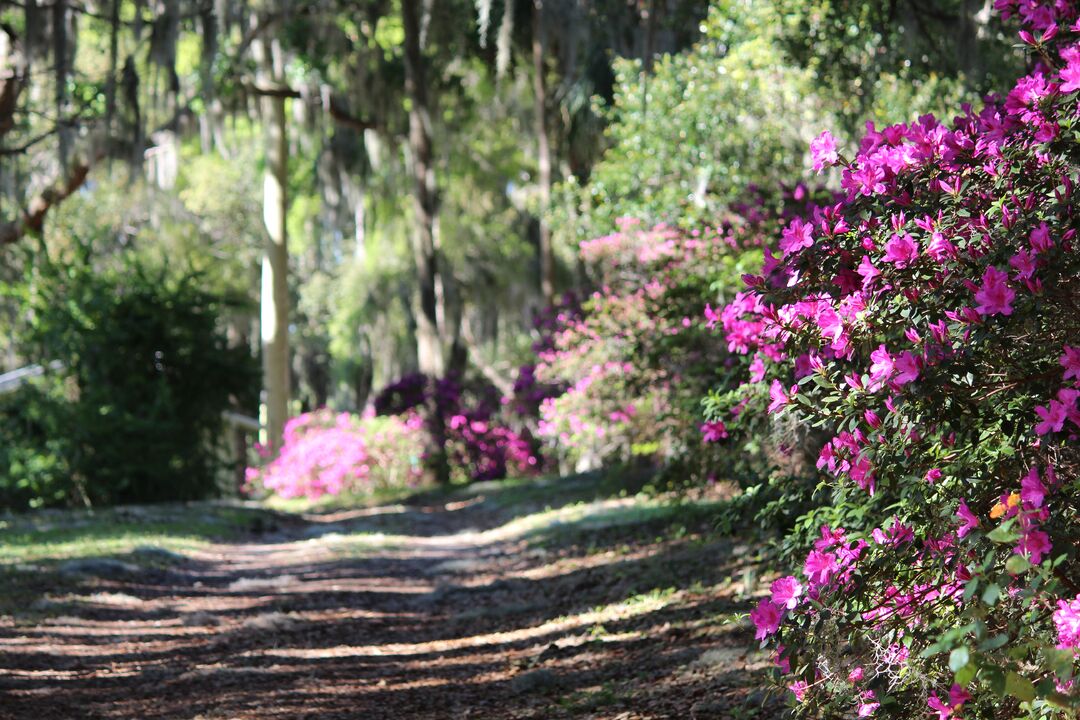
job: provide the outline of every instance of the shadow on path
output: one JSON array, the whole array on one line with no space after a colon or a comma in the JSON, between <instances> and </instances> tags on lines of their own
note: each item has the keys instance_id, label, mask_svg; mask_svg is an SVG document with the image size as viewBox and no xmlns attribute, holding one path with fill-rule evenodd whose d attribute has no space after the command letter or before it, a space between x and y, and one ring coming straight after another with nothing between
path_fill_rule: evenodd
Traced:
<instances>
[{"instance_id":1,"label":"shadow on path","mask_svg":"<svg viewBox=\"0 0 1080 720\"><path fill-rule=\"evenodd\" d=\"M709 512L641 505L639 500L598 497L594 481L580 478L508 492L484 485L456 499L309 515L243 542L214 544L170 566L119 577L87 579L74 591L51 600L44 615L0 619L0 718L41 720L91 718L261 718L411 718L772 718L782 711L761 689L768 660L752 652L745 625L723 621L750 608L741 583L755 548L709 534Z\"/></svg>"}]
</instances>

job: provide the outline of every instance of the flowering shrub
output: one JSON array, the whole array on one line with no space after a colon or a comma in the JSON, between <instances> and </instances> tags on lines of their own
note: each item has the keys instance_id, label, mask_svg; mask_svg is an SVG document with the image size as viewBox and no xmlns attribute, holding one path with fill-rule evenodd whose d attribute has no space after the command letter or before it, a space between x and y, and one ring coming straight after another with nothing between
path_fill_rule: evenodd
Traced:
<instances>
[{"instance_id":1,"label":"flowering shrub","mask_svg":"<svg viewBox=\"0 0 1080 720\"><path fill-rule=\"evenodd\" d=\"M722 245L714 232L688 234L663 225L646 231L636 220L623 219L616 233L581 243L581 254L599 287L578 311L563 311L557 317L557 326L538 350L536 377L550 385L562 385L566 391L541 403L539 433L571 463L583 468L609 460L627 461L634 456L647 456L663 461L685 455L687 438L700 447L698 399L706 386L689 382L702 374L682 372L692 362L705 363L714 340L699 318L706 304L708 279L721 265L716 256ZM687 270L702 287L680 295L680 275L687 281ZM667 345L664 361L656 355ZM704 376L714 379L715 371Z\"/></svg>"},{"instance_id":2,"label":"flowering shrub","mask_svg":"<svg viewBox=\"0 0 1080 720\"><path fill-rule=\"evenodd\" d=\"M525 374L518 378L522 394L515 398L500 398L497 390L488 383L464 380L455 376L435 380L415 372L386 387L375 399L375 411L381 415L416 413L423 419L423 429L427 432L428 454L435 447L444 452L452 479L479 481L505 478L510 472L519 475L533 474L541 468L542 462L528 429L510 412L518 406L529 407L535 400L532 395L542 391Z\"/></svg>"},{"instance_id":3,"label":"flowering shrub","mask_svg":"<svg viewBox=\"0 0 1080 720\"><path fill-rule=\"evenodd\" d=\"M851 158L825 133L810 146L815 169L840 166L841 197L787 223L760 273L745 277L747 289L724 308L718 321L730 349L745 356L748 375L739 389L714 393L711 414L732 437L759 428L763 417L787 417L823 429L827 438L816 462L824 480L816 507L804 515L786 544L801 570L776 582L752 614L758 639L773 644L779 666L801 707L834 716L991 717L1073 717L1080 703L1076 674L1080 640L1080 475L1080 407L1080 255L1075 187L1080 171L1080 56L1078 8L1075 3L997 0L997 10L1022 22L1021 39L1035 51L1034 68L1003 98L990 98L979 112L968 108L948 126L931 116L878 131L872 124Z\"/></svg>"},{"instance_id":4,"label":"flowering shrub","mask_svg":"<svg viewBox=\"0 0 1080 720\"><path fill-rule=\"evenodd\" d=\"M701 397L711 386L726 382L733 369L723 341L712 329L721 321L718 302L752 261L748 248L758 247L781 219L804 213L810 200L821 195L801 185L776 193L751 187L715 227L687 231L664 225L648 228L635 219L621 218L616 232L580 243L581 256L597 288L582 306L561 308L537 349L539 360L535 374L550 386L563 385L565 392L549 397L540 405L540 434L568 460L579 467L642 456L661 465L666 480L682 484L706 480L721 471L745 470L749 456L742 447L731 448L722 418L701 424Z\"/></svg>"},{"instance_id":5,"label":"flowering shrub","mask_svg":"<svg viewBox=\"0 0 1080 720\"><path fill-rule=\"evenodd\" d=\"M250 491L261 487L285 498L302 497L317 499L325 495L368 492L377 489L418 485L422 478L421 456L424 448L419 438L423 420L414 413L388 417L367 416L360 418L349 414L320 410L291 418L285 427L281 452L261 468L248 468L246 474ZM260 455L268 459L268 450L259 446Z\"/></svg>"}]
</instances>

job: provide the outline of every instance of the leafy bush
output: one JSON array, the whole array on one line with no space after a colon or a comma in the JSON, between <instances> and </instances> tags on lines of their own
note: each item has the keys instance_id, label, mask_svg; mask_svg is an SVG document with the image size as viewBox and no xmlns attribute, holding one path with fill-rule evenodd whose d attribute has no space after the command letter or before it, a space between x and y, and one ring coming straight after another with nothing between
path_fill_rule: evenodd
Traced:
<instances>
[{"instance_id":1,"label":"leafy bush","mask_svg":"<svg viewBox=\"0 0 1080 720\"><path fill-rule=\"evenodd\" d=\"M522 396L502 398L495 387L483 380L464 378L454 375L434 380L420 373L412 373L385 387L375 399L375 411L382 416L414 412L421 416L427 435L426 462L430 468L442 456L448 466L450 480L462 482L505 478L511 472L518 475L534 474L541 469L542 461L524 418L515 416L515 409L530 407L535 386L524 375L517 386L522 392Z\"/></svg>"},{"instance_id":2,"label":"leafy bush","mask_svg":"<svg viewBox=\"0 0 1080 720\"><path fill-rule=\"evenodd\" d=\"M785 546L802 571L780 579L752 614L759 640L775 642L778 662L802 710L833 716L887 712L894 716L983 717L1072 717L1080 705L1076 682L1080 619L1080 505L1080 407L1079 262L1075 187L1080 177L1080 54L1078 9L1071 3L998 0L997 9L1022 21L1021 39L1037 54L1032 70L1003 98L991 98L980 112L966 108L950 127L931 116L878 131L873 126L850 157L826 132L810 146L815 168L842 165L840 198L815 209L808 221L793 218L781 233L778 258L767 254L764 268L720 314L729 345L753 363L744 386L719 388L710 402L713 415L733 435L758 432L768 418L789 417L829 434L817 462L823 478L814 508L804 514Z\"/></svg>"},{"instance_id":3,"label":"leafy bush","mask_svg":"<svg viewBox=\"0 0 1080 720\"><path fill-rule=\"evenodd\" d=\"M8 506L66 503L115 503L199 498L215 492L221 461L216 451L223 438L222 412L234 404L253 406L258 372L245 348L230 348L217 320L223 301L198 289L195 278L170 278L164 273L153 273L129 258L112 270L95 266L88 252L67 266L40 259L33 277L12 291L29 323L23 339L24 354L44 364L58 361L63 365L3 401L0 412L5 441L0 453L0 499Z\"/></svg>"},{"instance_id":4,"label":"leafy bush","mask_svg":"<svg viewBox=\"0 0 1080 720\"><path fill-rule=\"evenodd\" d=\"M380 489L416 486L424 476L421 461L424 449L422 437L422 419L415 413L386 417L367 416L360 418L349 414L321 410L291 418L285 427L282 447L277 457L270 459L265 447L256 448L269 461L263 468L247 468L248 491L255 492L261 487L285 498L303 497L318 499L324 495L359 494Z\"/></svg>"}]
</instances>

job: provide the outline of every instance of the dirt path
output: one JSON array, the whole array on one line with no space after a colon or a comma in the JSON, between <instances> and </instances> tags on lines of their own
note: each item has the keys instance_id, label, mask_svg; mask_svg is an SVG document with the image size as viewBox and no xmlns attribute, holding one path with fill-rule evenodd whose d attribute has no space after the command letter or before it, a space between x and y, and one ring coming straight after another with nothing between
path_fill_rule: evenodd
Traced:
<instances>
[{"instance_id":1,"label":"dirt path","mask_svg":"<svg viewBox=\"0 0 1080 720\"><path fill-rule=\"evenodd\" d=\"M87 718L366 718L706 718L777 717L761 690L764 659L750 654L746 630L723 619L749 606L741 597L746 547L710 536L707 516L671 531L675 515L640 511L631 500L605 499L544 511L544 498L506 506L479 495L446 504L386 507L299 518L237 544L216 544L157 569L116 577L87 577L77 595L51 600L49 617L0 621L0 718L39 720Z\"/></svg>"}]
</instances>

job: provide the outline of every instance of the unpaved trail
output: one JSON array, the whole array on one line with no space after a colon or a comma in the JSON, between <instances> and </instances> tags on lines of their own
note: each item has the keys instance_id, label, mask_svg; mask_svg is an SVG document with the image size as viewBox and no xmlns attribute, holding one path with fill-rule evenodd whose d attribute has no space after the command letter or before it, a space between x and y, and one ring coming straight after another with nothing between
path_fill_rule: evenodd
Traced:
<instances>
[{"instance_id":1,"label":"unpaved trail","mask_svg":"<svg viewBox=\"0 0 1080 720\"><path fill-rule=\"evenodd\" d=\"M174 719L379 718L707 718L778 717L776 705L760 689L766 661L753 653L744 626L722 620L749 607L741 582L749 547L710 535L705 519L681 530L679 539L661 539L667 521L634 516L632 500L604 499L536 515L541 505L498 506L476 493L457 502L383 507L283 520L279 527L236 543L218 543L166 566L121 577L87 577L77 595L54 598L46 615L0 621L0 719L39 720L90 718Z\"/></svg>"}]
</instances>

